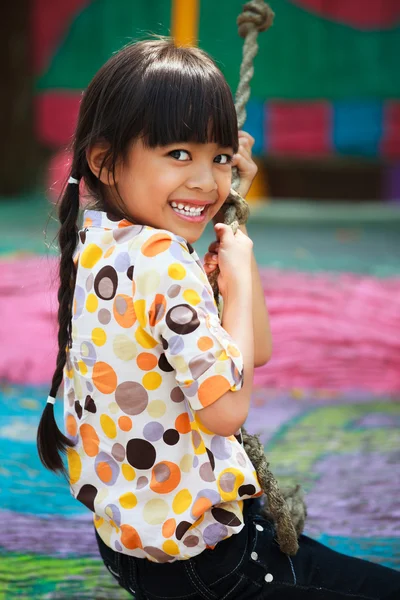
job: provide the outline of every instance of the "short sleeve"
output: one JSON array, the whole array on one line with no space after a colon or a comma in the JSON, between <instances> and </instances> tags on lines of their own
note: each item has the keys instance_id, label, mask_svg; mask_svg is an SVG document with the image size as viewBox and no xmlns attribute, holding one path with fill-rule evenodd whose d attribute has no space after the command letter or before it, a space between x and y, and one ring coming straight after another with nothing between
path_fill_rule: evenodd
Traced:
<instances>
[{"instance_id":1,"label":"short sleeve","mask_svg":"<svg viewBox=\"0 0 400 600\"><path fill-rule=\"evenodd\" d=\"M221 326L211 287L204 270L196 254L184 239L166 232L160 232L150 236L141 247L136 260L135 271L135 278L137 285L135 297L146 305L146 328L151 337L163 345L163 352L159 361L159 367L163 372L173 371L178 384L193 410L199 410L212 404L228 391L238 391L243 385L243 360L240 350L229 334Z\"/></svg>"}]
</instances>

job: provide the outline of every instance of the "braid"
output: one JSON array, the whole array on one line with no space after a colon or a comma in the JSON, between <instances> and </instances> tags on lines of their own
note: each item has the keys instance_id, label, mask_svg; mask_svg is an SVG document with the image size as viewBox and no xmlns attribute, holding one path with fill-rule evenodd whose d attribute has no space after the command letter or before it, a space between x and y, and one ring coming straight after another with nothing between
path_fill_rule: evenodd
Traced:
<instances>
[{"instance_id":1,"label":"braid","mask_svg":"<svg viewBox=\"0 0 400 600\"><path fill-rule=\"evenodd\" d=\"M79 212L79 185L73 184L67 184L59 209L59 218L61 226L59 232L59 245L61 253L59 267L59 273L60 283L58 291L58 322L59 326L58 337L58 350L56 365L51 384L50 397L55 398L63 378L63 371L67 358L67 349L71 345L72 313L72 304L74 291L75 267L73 260L73 256L77 243L77 220ZM72 447L74 443L60 431L54 418L54 407L52 403L46 403L38 429L37 442L39 456L45 467L53 471L60 471L66 478L67 475L62 456L67 451L67 447Z\"/></svg>"}]
</instances>

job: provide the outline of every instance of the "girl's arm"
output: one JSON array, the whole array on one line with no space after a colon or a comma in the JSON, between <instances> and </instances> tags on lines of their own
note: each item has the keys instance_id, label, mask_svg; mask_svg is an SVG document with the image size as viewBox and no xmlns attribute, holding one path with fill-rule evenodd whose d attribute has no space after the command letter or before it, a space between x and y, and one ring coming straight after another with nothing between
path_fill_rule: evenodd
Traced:
<instances>
[{"instance_id":1,"label":"girl's arm","mask_svg":"<svg viewBox=\"0 0 400 600\"><path fill-rule=\"evenodd\" d=\"M270 360L272 353L272 338L267 307L261 280L254 253L252 251L251 266L252 298L252 315L254 346L254 367L259 367L264 365ZM214 241L210 245L207 253L204 258L204 269L208 275L218 264L218 241ZM243 233L249 237L245 224L238 227ZM225 302L224 300L222 320L225 315Z\"/></svg>"},{"instance_id":2,"label":"girl's arm","mask_svg":"<svg viewBox=\"0 0 400 600\"><path fill-rule=\"evenodd\" d=\"M253 299L252 303L253 315L254 351L254 367L264 366L270 360L272 353L272 340L268 312L266 305L264 293L258 268L253 251L252 258L252 283ZM244 131L239 131L239 148L238 152L234 157L232 165L238 168L240 176L240 184L237 191L244 197L246 196L257 172L257 166L252 158L252 150L255 140L251 135ZM217 245L215 242L210 245L209 250L205 257L205 263L206 273L210 272L207 263L211 262L211 256L216 250ZM222 212L216 215L214 219L214 224L223 220ZM248 232L244 224L240 226L242 232L248 236Z\"/></svg>"}]
</instances>

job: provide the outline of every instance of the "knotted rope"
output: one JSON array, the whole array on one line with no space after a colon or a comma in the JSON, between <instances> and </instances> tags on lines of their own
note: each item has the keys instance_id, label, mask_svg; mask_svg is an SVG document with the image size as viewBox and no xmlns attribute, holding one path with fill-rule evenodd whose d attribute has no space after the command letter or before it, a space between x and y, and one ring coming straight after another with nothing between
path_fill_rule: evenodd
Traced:
<instances>
[{"instance_id":1,"label":"knotted rope","mask_svg":"<svg viewBox=\"0 0 400 600\"><path fill-rule=\"evenodd\" d=\"M245 450L256 470L261 487L265 494L263 512L266 517L272 519L275 524L278 543L283 552L290 555L296 554L298 547L297 536L302 533L306 514L306 510L301 491L299 486L281 491L275 478L269 468L269 464L258 436L248 434L242 427L243 442ZM243 11L239 16L237 20L239 35L244 38L243 55L240 71L240 79L236 94L235 101L239 129L243 128L246 118L246 104L250 96L250 82L254 73L253 61L258 51L257 37L259 32L267 30L273 23L274 13L263 0L252 0L244 5ZM232 188L224 206L224 223L231 226L235 234L238 226L247 222L249 214L249 208L247 203L237 192L240 181L237 169L233 169ZM217 304L219 305L218 275L219 271L218 267L208 276Z\"/></svg>"}]
</instances>

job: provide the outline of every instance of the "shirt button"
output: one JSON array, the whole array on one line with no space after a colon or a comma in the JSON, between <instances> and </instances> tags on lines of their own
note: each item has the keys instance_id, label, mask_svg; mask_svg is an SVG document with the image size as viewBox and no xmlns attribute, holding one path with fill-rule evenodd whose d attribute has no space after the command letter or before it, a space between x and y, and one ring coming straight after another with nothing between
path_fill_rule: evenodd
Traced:
<instances>
[{"instance_id":1,"label":"shirt button","mask_svg":"<svg viewBox=\"0 0 400 600\"><path fill-rule=\"evenodd\" d=\"M265 578L264 578L267 583L269 583L273 581L273 575L269 573L265 575Z\"/></svg>"},{"instance_id":2,"label":"shirt button","mask_svg":"<svg viewBox=\"0 0 400 600\"><path fill-rule=\"evenodd\" d=\"M262 531L264 530L262 526L258 524L257 523L256 528L257 530L261 532Z\"/></svg>"},{"instance_id":3,"label":"shirt button","mask_svg":"<svg viewBox=\"0 0 400 600\"><path fill-rule=\"evenodd\" d=\"M251 555L251 559L255 561L258 559L258 554L256 552L252 552Z\"/></svg>"}]
</instances>

